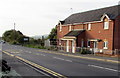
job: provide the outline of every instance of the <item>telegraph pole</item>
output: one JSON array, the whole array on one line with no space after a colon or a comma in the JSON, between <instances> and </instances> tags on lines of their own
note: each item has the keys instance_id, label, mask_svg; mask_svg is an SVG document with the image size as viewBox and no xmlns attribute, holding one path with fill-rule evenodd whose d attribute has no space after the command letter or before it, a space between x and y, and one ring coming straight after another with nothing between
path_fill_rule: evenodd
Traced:
<instances>
[{"instance_id":1,"label":"telegraph pole","mask_svg":"<svg viewBox=\"0 0 120 78\"><path fill-rule=\"evenodd\" d=\"M70 8L70 11L72 15L73 13L73 8Z\"/></svg>"},{"instance_id":2,"label":"telegraph pole","mask_svg":"<svg viewBox=\"0 0 120 78\"><path fill-rule=\"evenodd\" d=\"M16 24L14 22L14 30L13 28L14 36L14 42L16 38L15 37L15 32L16 34L15 27Z\"/></svg>"},{"instance_id":3,"label":"telegraph pole","mask_svg":"<svg viewBox=\"0 0 120 78\"><path fill-rule=\"evenodd\" d=\"M15 26L16 24L14 22L14 29L15 31Z\"/></svg>"}]
</instances>

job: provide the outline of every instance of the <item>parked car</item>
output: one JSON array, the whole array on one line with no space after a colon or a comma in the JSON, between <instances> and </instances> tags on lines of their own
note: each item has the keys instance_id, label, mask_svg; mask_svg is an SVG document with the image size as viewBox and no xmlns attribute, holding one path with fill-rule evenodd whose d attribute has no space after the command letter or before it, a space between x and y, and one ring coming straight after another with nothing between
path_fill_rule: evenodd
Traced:
<instances>
[{"instance_id":1,"label":"parked car","mask_svg":"<svg viewBox=\"0 0 120 78\"><path fill-rule=\"evenodd\" d=\"M5 41L3 40L1 40L0 43L5 43Z\"/></svg>"}]
</instances>

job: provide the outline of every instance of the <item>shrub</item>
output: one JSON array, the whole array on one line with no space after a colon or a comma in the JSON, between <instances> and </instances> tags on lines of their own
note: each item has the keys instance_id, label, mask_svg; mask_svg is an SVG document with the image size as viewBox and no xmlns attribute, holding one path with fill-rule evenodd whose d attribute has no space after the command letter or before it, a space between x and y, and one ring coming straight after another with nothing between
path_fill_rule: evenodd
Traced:
<instances>
[{"instance_id":1,"label":"shrub","mask_svg":"<svg viewBox=\"0 0 120 78\"><path fill-rule=\"evenodd\" d=\"M80 50L80 54L91 54L91 51L85 48L81 48Z\"/></svg>"},{"instance_id":2,"label":"shrub","mask_svg":"<svg viewBox=\"0 0 120 78\"><path fill-rule=\"evenodd\" d=\"M53 46L49 46L51 47L46 47L47 50L52 50L57 51L57 47Z\"/></svg>"}]
</instances>

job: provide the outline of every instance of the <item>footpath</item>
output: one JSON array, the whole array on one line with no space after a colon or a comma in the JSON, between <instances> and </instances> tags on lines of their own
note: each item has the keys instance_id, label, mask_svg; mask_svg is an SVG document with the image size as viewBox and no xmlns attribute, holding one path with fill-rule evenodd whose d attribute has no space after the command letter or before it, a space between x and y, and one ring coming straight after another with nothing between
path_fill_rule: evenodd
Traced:
<instances>
[{"instance_id":1,"label":"footpath","mask_svg":"<svg viewBox=\"0 0 120 78\"><path fill-rule=\"evenodd\" d=\"M0 78L37 78L44 77L44 75L38 72L24 63L23 62L19 60L14 57L11 57L3 53L2 54L2 60L3 58L6 62L7 61L8 66L12 67L11 68L11 70L10 71L6 73L7 72L0 72Z\"/></svg>"},{"instance_id":2,"label":"footpath","mask_svg":"<svg viewBox=\"0 0 120 78\"><path fill-rule=\"evenodd\" d=\"M56 51L48 50L44 49L40 49L41 52L43 52L55 54L67 56L78 58L88 59L95 60L108 62L115 63L120 63L120 57L114 56L105 55L99 54L87 54L73 53L68 52Z\"/></svg>"}]
</instances>

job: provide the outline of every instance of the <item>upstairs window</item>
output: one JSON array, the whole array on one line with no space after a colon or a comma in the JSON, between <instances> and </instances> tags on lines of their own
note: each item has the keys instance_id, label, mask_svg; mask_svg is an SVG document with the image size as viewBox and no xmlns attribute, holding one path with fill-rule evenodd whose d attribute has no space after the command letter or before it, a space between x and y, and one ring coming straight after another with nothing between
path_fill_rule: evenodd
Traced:
<instances>
[{"instance_id":1,"label":"upstairs window","mask_svg":"<svg viewBox=\"0 0 120 78\"><path fill-rule=\"evenodd\" d=\"M91 30L91 24L89 22L88 26L88 30Z\"/></svg>"},{"instance_id":2,"label":"upstairs window","mask_svg":"<svg viewBox=\"0 0 120 78\"><path fill-rule=\"evenodd\" d=\"M104 25L104 29L109 29L109 22L106 22L105 20Z\"/></svg>"},{"instance_id":3,"label":"upstairs window","mask_svg":"<svg viewBox=\"0 0 120 78\"><path fill-rule=\"evenodd\" d=\"M70 32L72 29L70 24L69 29Z\"/></svg>"},{"instance_id":4,"label":"upstairs window","mask_svg":"<svg viewBox=\"0 0 120 78\"><path fill-rule=\"evenodd\" d=\"M62 31L62 26L60 22L60 31Z\"/></svg>"}]
</instances>

